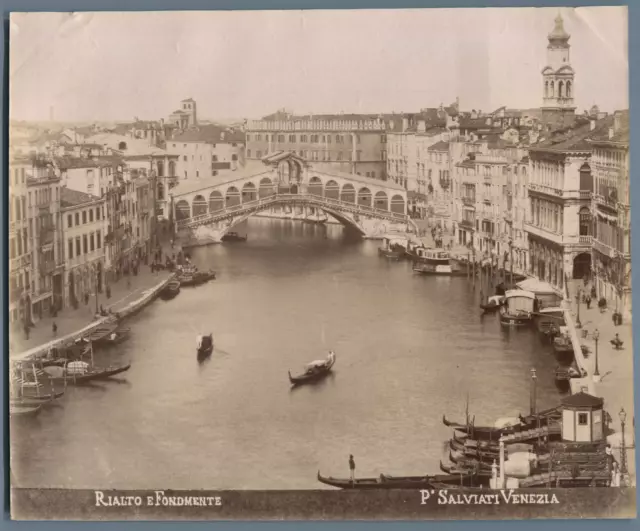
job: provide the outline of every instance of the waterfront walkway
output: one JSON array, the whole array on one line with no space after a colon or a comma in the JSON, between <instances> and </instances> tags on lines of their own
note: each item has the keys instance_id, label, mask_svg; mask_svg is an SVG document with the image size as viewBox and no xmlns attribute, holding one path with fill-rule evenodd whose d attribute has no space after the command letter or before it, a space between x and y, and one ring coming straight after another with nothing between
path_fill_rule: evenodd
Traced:
<instances>
[{"instance_id":1,"label":"waterfront walkway","mask_svg":"<svg viewBox=\"0 0 640 531\"><path fill-rule=\"evenodd\" d=\"M627 414L625 429L625 446L635 448L633 377L633 347L631 322L626 322L619 326L613 325L612 316L615 308L609 308L602 313L597 306L597 301L593 301L589 310L584 303L580 303L580 321L583 327L577 330L581 344L586 345L590 352L584 361L589 380L594 381L595 394L604 399L605 409L611 416L611 427L617 432L608 438L614 447L619 447L621 443L619 411L623 408ZM576 286L574 281L569 289L571 295L570 310L574 323L577 318ZM599 333L598 348L598 370L600 377L594 377L596 361L596 350L593 332L597 329ZM621 350L615 350L611 342L617 332L624 343ZM635 471L634 451L627 449L627 457L630 471ZM588 334L583 338L584 330Z\"/></svg>"},{"instance_id":2,"label":"waterfront walkway","mask_svg":"<svg viewBox=\"0 0 640 531\"><path fill-rule=\"evenodd\" d=\"M9 350L10 357L19 356L40 346L80 331L95 321L96 305L96 297L91 296L87 305L82 300L76 309L71 307L65 308L54 317L47 315L40 319L30 331L29 338L25 337L24 331L18 327L12 328L10 333ZM105 292L98 295L98 308L102 305L105 310L110 310L115 313L121 312L130 304L140 299L148 292L167 280L171 274L167 271L151 272L150 266L141 264L137 275L124 276L117 281L109 284L111 291L111 297L107 298ZM172 251L169 242L163 242L162 247L164 254L179 251L178 247ZM54 322L58 328L54 336L53 329Z\"/></svg>"}]
</instances>

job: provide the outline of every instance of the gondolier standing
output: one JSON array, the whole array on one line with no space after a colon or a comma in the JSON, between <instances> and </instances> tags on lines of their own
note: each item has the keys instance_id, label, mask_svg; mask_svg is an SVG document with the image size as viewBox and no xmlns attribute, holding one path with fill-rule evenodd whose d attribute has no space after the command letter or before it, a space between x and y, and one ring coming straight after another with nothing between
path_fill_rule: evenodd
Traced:
<instances>
[{"instance_id":1,"label":"gondolier standing","mask_svg":"<svg viewBox=\"0 0 640 531\"><path fill-rule=\"evenodd\" d=\"M355 467L356 467L353 455L350 454L349 458L350 478L353 483L355 480Z\"/></svg>"}]
</instances>

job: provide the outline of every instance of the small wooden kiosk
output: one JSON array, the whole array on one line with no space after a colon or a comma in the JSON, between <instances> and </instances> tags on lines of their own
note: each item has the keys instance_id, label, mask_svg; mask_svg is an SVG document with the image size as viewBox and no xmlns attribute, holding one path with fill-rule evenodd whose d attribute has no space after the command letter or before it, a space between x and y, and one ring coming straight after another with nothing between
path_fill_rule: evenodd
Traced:
<instances>
[{"instance_id":1,"label":"small wooden kiosk","mask_svg":"<svg viewBox=\"0 0 640 531\"><path fill-rule=\"evenodd\" d=\"M563 441L579 443L595 443L603 441L605 437L603 423L604 413L603 409L604 403L603 399L586 393L582 391L562 400L562 415L561 432Z\"/></svg>"}]
</instances>

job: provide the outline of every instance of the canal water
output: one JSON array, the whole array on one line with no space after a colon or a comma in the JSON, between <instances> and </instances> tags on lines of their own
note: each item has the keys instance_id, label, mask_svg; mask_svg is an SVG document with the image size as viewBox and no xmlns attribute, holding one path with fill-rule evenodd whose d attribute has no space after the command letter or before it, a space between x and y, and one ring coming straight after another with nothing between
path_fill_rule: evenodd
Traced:
<instances>
[{"instance_id":1,"label":"canal water","mask_svg":"<svg viewBox=\"0 0 640 531\"><path fill-rule=\"evenodd\" d=\"M99 354L102 362L131 360L132 368L121 378L69 390L58 404L45 408L38 417L13 424L13 474L22 487L108 488L321 489L315 473L348 477L348 454L354 454L358 476L437 474L450 430L442 424L442 413L455 420L464 420L466 396L477 425L493 423L497 417L529 412L529 369L537 368L539 408L557 405L560 396L553 381L554 356L532 330L502 330L496 316L480 316L477 298L465 277L451 278L414 276L409 262L389 262L377 255L378 242L360 240L337 226L306 225L282 220L252 219L238 231L248 233L249 241L195 249L191 257L200 268L215 268L219 279L199 288L184 288L174 301L156 301L128 323L133 337L115 350ZM337 353L333 375L315 385L291 389L286 372L299 372L308 361L325 357L330 349ZM215 351L209 361L199 366L195 353L197 333L214 333Z\"/></svg>"}]
</instances>

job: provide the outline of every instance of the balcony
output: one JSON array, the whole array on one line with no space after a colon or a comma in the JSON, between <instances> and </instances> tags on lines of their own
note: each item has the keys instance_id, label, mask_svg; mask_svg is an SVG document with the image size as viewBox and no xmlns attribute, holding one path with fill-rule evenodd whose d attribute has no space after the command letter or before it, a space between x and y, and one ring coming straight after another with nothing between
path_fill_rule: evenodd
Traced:
<instances>
[{"instance_id":1,"label":"balcony","mask_svg":"<svg viewBox=\"0 0 640 531\"><path fill-rule=\"evenodd\" d=\"M473 221L467 220L463 220L459 222L459 226L466 229L471 230L475 230L475 224Z\"/></svg>"},{"instance_id":2,"label":"balcony","mask_svg":"<svg viewBox=\"0 0 640 531\"><path fill-rule=\"evenodd\" d=\"M592 242L593 249L605 256L609 258L614 258L616 254L616 249L594 238Z\"/></svg>"},{"instance_id":3,"label":"balcony","mask_svg":"<svg viewBox=\"0 0 640 531\"><path fill-rule=\"evenodd\" d=\"M476 203L475 197L467 197L463 196L462 199L462 201L463 205L471 207L475 207L475 203Z\"/></svg>"},{"instance_id":4,"label":"balcony","mask_svg":"<svg viewBox=\"0 0 640 531\"><path fill-rule=\"evenodd\" d=\"M10 260L10 271L13 272L18 270L22 268L28 268L31 264L31 254L29 253L22 256Z\"/></svg>"},{"instance_id":5,"label":"balcony","mask_svg":"<svg viewBox=\"0 0 640 531\"><path fill-rule=\"evenodd\" d=\"M525 222L524 226L527 233L536 237L550 241L559 245L563 245L563 235L558 233L553 232L548 230L534 225L528 222Z\"/></svg>"},{"instance_id":6,"label":"balcony","mask_svg":"<svg viewBox=\"0 0 640 531\"><path fill-rule=\"evenodd\" d=\"M583 245L592 245L593 237L590 235L580 235L578 238L578 242Z\"/></svg>"},{"instance_id":7,"label":"balcony","mask_svg":"<svg viewBox=\"0 0 640 531\"><path fill-rule=\"evenodd\" d=\"M535 192L553 196L556 197L563 197L563 190L554 188L544 185L533 183L529 183L529 192Z\"/></svg>"}]
</instances>

